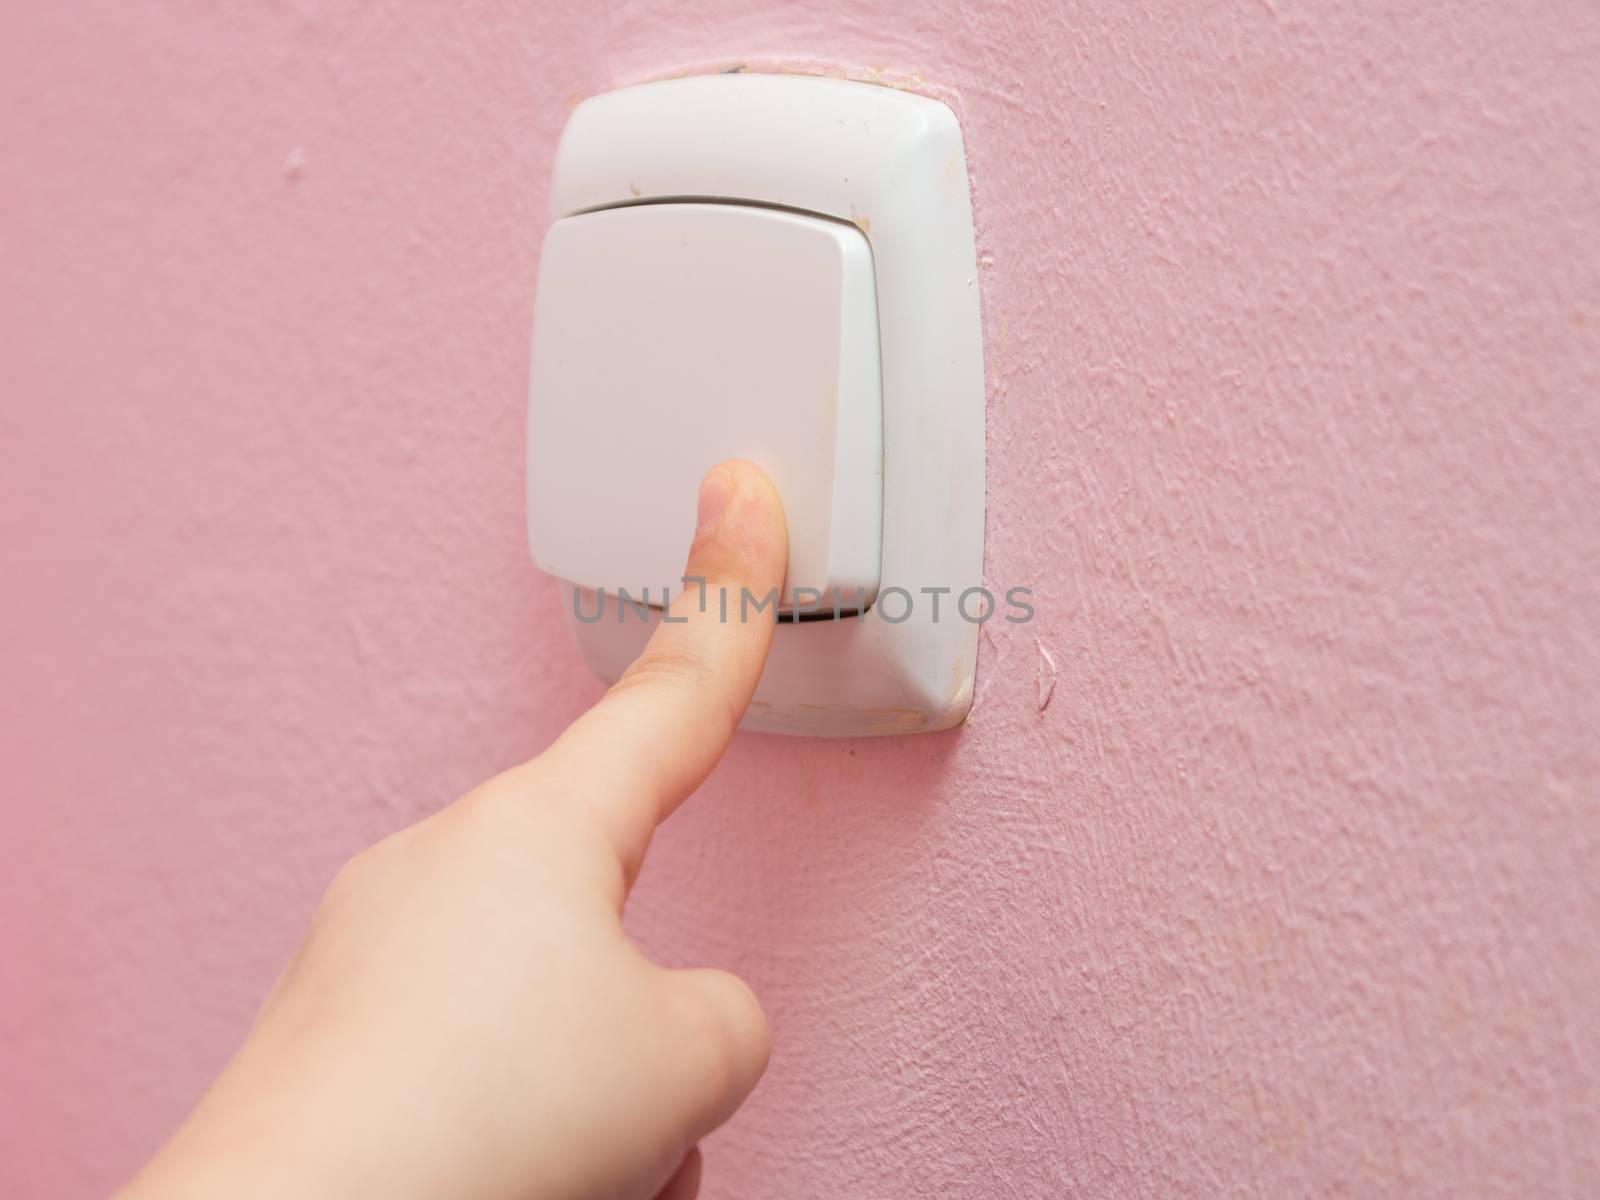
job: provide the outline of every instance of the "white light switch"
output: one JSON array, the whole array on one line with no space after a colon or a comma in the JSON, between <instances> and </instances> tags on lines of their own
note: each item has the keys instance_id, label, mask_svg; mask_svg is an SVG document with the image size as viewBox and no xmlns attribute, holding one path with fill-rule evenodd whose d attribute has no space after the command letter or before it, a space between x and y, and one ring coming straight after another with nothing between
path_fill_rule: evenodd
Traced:
<instances>
[{"instance_id":1,"label":"white light switch","mask_svg":"<svg viewBox=\"0 0 1600 1200\"><path fill-rule=\"evenodd\" d=\"M636 204L563 218L550 226L541 255L533 348L529 440L530 547L542 570L580 586L661 603L666 589L678 594L700 477L713 462L735 457L753 460L775 481L788 520L790 557L783 607L865 610L878 592L882 523L882 411L877 308L871 250L859 230L843 222L768 208L724 203Z\"/></svg>"},{"instance_id":2,"label":"white light switch","mask_svg":"<svg viewBox=\"0 0 1600 1200\"><path fill-rule=\"evenodd\" d=\"M783 501L791 543L787 589L828 619L781 622L742 727L791 735L885 735L944 730L966 719L975 689L981 613L991 612L983 577L984 383L976 259L964 147L955 114L939 101L906 91L837 79L741 72L669 79L593 96L575 106L554 156L537 294L528 416L528 536L534 562L562 582L561 603L579 653L601 679L616 680L643 647L662 612L635 605L679 593L700 476L716 460L743 456L767 469Z\"/></svg>"}]
</instances>

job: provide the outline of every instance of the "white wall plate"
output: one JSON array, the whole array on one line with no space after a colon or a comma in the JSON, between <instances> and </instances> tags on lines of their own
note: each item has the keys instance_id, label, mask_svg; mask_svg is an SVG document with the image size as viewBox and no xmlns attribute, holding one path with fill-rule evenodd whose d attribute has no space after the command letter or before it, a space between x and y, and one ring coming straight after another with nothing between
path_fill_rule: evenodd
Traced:
<instances>
[{"instance_id":1,"label":"white wall plate","mask_svg":"<svg viewBox=\"0 0 1600 1200\"><path fill-rule=\"evenodd\" d=\"M642 647L654 623L616 601L613 587L650 584L686 551L699 472L734 451L767 467L790 508L792 585L876 579L876 599L863 615L781 624L744 728L789 734L858 735L933 731L960 723L972 703L982 597L956 602L981 586L984 489L984 396L977 274L964 150L955 116L937 101L874 85L811 77L732 74L673 79L597 96L577 106L559 143L550 195L551 229L541 267L529 416L529 540L536 562L568 583L568 619L584 658L603 679L615 679ZM808 363L769 338L775 321L822 363L771 409L760 366L771 358L788 381ZM880 398L859 366L871 325L859 317L866 294L875 294ZM864 465L879 443L862 429L876 413L881 399L881 531L870 538L878 480ZM610 516L668 507L672 524L648 536ZM635 289L651 303L605 305L602 298ZM854 243L857 229L870 252L870 288ZM739 334L718 341L714 331L737 317ZM863 564L868 546L882 546L876 573ZM674 270L690 273L681 296L669 286ZM607 521L573 516L579 499ZM618 451L639 430L646 450ZM597 586L609 589L598 621L594 616ZM722 299L731 287L743 295L737 308ZM729 369L708 373L708 356ZM603 430L594 412L614 414Z\"/></svg>"}]
</instances>

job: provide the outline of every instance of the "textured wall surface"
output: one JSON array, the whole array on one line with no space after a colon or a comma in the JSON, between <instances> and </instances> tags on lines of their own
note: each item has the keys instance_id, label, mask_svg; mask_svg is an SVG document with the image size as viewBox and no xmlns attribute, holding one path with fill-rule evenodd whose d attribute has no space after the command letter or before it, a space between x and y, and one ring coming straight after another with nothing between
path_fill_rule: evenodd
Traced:
<instances>
[{"instance_id":1,"label":"textured wall surface","mask_svg":"<svg viewBox=\"0 0 1600 1200\"><path fill-rule=\"evenodd\" d=\"M0 925L0 1193L57 1198L104 1191L152 1148L231 1049L328 877L347 854L539 746L595 695L521 544L522 394L545 182L557 133L575 97L661 73L741 62L840 70L932 90L958 108L969 138L983 271L990 410L989 582L1038 590L1038 621L987 630L972 721L955 735L851 744L742 738L704 794L662 831L630 919L654 954L745 972L776 1022L777 1056L753 1102L707 1149L710 1198L1250 1195L1596 1196L1600 1175L1600 10L1593 3L1357 5L684 0L444 6L119 4L20 5L0 46L0 766L4 780Z\"/></svg>"}]
</instances>

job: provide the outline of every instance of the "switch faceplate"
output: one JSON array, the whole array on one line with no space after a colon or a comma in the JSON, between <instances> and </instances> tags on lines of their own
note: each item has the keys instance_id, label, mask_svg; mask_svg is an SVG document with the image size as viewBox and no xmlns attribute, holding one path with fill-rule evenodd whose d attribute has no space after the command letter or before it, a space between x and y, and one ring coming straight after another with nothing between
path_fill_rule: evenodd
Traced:
<instances>
[{"instance_id":1,"label":"switch faceplate","mask_svg":"<svg viewBox=\"0 0 1600 1200\"><path fill-rule=\"evenodd\" d=\"M960 723L971 706L982 605L954 602L982 585L984 397L976 268L964 150L954 114L932 99L867 84L806 77L732 74L672 79L593 97L574 109L556 154L536 310L528 434L529 545L538 565L567 583L563 600L581 654L602 679L615 679L644 645L656 619L617 602L615 589L677 588L701 472L722 457L749 457L775 478L791 528L789 590L840 591L845 609L862 588L871 604L861 615L780 625L744 728L794 734L855 735L932 731Z\"/></svg>"}]
</instances>

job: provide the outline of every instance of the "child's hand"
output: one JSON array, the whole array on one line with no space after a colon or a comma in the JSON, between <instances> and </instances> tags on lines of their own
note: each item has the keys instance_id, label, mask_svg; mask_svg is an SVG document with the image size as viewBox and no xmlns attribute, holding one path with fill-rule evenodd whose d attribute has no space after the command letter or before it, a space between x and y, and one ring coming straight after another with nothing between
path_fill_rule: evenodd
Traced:
<instances>
[{"instance_id":1,"label":"child's hand","mask_svg":"<svg viewBox=\"0 0 1600 1200\"><path fill-rule=\"evenodd\" d=\"M662 970L632 946L621 924L622 908L655 827L699 785L718 761L758 682L772 634L771 609L739 620L739 587L760 595L781 585L786 567L786 526L773 485L751 464L732 462L713 469L701 486L699 523L685 575L706 578L710 604L692 584L672 604L673 624L663 623L623 679L540 756L489 781L442 811L357 855L334 880L243 1046L184 1126L130 1187L129 1196L376 1197L393 1200L693 1197L698 1188L697 1140L727 1119L753 1088L768 1059L770 1033L757 1001L740 979L716 970ZM731 588L728 620L719 620L718 587Z\"/></svg>"}]
</instances>

